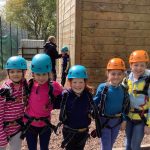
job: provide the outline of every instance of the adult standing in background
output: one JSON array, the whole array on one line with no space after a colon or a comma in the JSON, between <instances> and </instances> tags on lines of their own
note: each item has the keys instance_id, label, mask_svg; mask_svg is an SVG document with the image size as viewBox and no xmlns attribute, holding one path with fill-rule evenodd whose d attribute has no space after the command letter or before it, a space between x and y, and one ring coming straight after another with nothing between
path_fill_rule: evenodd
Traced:
<instances>
[{"instance_id":1,"label":"adult standing in background","mask_svg":"<svg viewBox=\"0 0 150 150\"><path fill-rule=\"evenodd\" d=\"M56 40L54 36L49 36L48 39L49 40L45 43L44 48L44 52L48 55L50 56L52 63L52 69L53 79L55 82L57 77L56 68L56 59L63 57L62 56L62 54L59 54L57 50Z\"/></svg>"}]
</instances>

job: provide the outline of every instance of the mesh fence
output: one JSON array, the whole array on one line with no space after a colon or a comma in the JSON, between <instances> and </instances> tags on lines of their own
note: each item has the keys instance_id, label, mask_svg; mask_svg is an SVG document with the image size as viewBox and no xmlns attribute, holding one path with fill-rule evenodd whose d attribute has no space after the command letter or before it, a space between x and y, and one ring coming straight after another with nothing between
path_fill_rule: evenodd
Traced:
<instances>
[{"instance_id":1,"label":"mesh fence","mask_svg":"<svg viewBox=\"0 0 150 150\"><path fill-rule=\"evenodd\" d=\"M23 38L27 38L27 33L26 31L19 28L11 23L7 23L3 18L0 18L0 68L3 69L7 59L11 56L18 55L19 46L20 44L20 40Z\"/></svg>"}]
</instances>

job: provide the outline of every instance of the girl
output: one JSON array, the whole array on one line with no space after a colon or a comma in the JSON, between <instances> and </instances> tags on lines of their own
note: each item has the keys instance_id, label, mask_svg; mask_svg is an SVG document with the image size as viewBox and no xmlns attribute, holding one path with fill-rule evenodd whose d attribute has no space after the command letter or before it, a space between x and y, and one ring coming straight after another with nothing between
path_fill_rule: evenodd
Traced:
<instances>
[{"instance_id":1,"label":"girl","mask_svg":"<svg viewBox=\"0 0 150 150\"><path fill-rule=\"evenodd\" d=\"M62 148L66 148L66 150L83 150L87 139L88 137L88 126L89 126L91 122L90 116L90 109L94 107L92 103L93 102L92 97L90 90L87 85L87 78L88 80L87 72L85 67L80 65L75 65L69 69L68 76L68 80L70 85L70 89L66 90L63 94L63 99L61 105L60 117L60 121L62 121L63 125L63 139L64 139L61 146Z\"/></svg>"},{"instance_id":2,"label":"girl","mask_svg":"<svg viewBox=\"0 0 150 150\"><path fill-rule=\"evenodd\" d=\"M126 128L126 135L127 141L126 146L126 150L140 150L141 143L143 139L144 135L144 130L145 128L145 132L150 126L150 90L149 86L150 82L150 73L146 68L149 61L149 58L147 52L143 50L137 50L132 52L129 58L130 67L131 69L131 73L129 74L128 83L131 108L129 113Z\"/></svg>"},{"instance_id":3,"label":"girl","mask_svg":"<svg viewBox=\"0 0 150 150\"><path fill-rule=\"evenodd\" d=\"M0 150L6 150L6 147L8 143L9 149L10 150L21 150L21 141L20 136L21 132L21 126L23 126L22 119L22 118L24 114L24 100L26 100L26 90L27 84L25 78L24 79L26 68L27 70L27 65L25 59L19 56L11 56L7 61L5 68L7 72L9 79L5 81L1 88L0 89Z\"/></svg>"},{"instance_id":4,"label":"girl","mask_svg":"<svg viewBox=\"0 0 150 150\"><path fill-rule=\"evenodd\" d=\"M107 82L105 83L101 83L98 87L96 94L94 98L94 101L98 107L100 112L100 117L102 125L102 130L101 145L101 149L104 150L112 150L113 145L118 135L122 120L126 113L127 113L128 103L129 102L127 98L128 97L127 93L124 88L121 84L122 80L124 76L125 66L125 64L123 60L119 58L114 58L110 60L107 65Z\"/></svg>"},{"instance_id":5,"label":"girl","mask_svg":"<svg viewBox=\"0 0 150 150\"><path fill-rule=\"evenodd\" d=\"M51 82L49 78L49 75L52 69L50 57L48 55L44 54L38 54L33 57L31 64L31 70L33 75L33 79L29 81L29 93L28 105L27 105L24 118L26 123L26 128L27 132L26 133L26 137L27 143L29 150L37 150L37 143L38 137L39 135L40 150L48 150L48 148L50 137L52 131L51 129L55 130L55 126L51 124L50 119L51 121L51 112L55 107L56 102L62 99L58 96L61 95L63 89L62 88L59 83L55 82Z\"/></svg>"},{"instance_id":6,"label":"girl","mask_svg":"<svg viewBox=\"0 0 150 150\"><path fill-rule=\"evenodd\" d=\"M61 49L62 59L62 70L61 81L61 85L64 86L66 81L66 76L67 76L70 65L70 59L69 52L69 48L66 46L65 46Z\"/></svg>"}]
</instances>

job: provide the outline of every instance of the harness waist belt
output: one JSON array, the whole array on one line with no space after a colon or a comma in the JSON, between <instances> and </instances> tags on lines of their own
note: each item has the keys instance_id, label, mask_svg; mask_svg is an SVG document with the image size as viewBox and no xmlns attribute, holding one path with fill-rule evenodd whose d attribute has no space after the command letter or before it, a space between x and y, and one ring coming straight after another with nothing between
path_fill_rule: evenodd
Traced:
<instances>
[{"instance_id":1,"label":"harness waist belt","mask_svg":"<svg viewBox=\"0 0 150 150\"><path fill-rule=\"evenodd\" d=\"M50 116L44 117L35 118L37 117L31 117L26 114L25 113L24 117L29 120L36 121L34 122L42 121L46 121L49 117Z\"/></svg>"},{"instance_id":2,"label":"harness waist belt","mask_svg":"<svg viewBox=\"0 0 150 150\"><path fill-rule=\"evenodd\" d=\"M129 112L134 113L145 113L143 114L148 113L148 109L144 110L135 109L131 109L131 111Z\"/></svg>"},{"instance_id":3,"label":"harness waist belt","mask_svg":"<svg viewBox=\"0 0 150 150\"><path fill-rule=\"evenodd\" d=\"M110 118L111 119L115 118L119 118L123 115L120 113L118 114L112 115L108 115L102 114L101 117Z\"/></svg>"},{"instance_id":4,"label":"harness waist belt","mask_svg":"<svg viewBox=\"0 0 150 150\"><path fill-rule=\"evenodd\" d=\"M64 125L64 128L69 129L76 132L84 132L88 130L88 128L84 128L76 129L70 127L66 125Z\"/></svg>"},{"instance_id":5,"label":"harness waist belt","mask_svg":"<svg viewBox=\"0 0 150 150\"><path fill-rule=\"evenodd\" d=\"M23 126L22 118L17 119L12 121L6 121L2 124L4 124L4 127L12 125L14 125L21 124L19 125Z\"/></svg>"}]
</instances>

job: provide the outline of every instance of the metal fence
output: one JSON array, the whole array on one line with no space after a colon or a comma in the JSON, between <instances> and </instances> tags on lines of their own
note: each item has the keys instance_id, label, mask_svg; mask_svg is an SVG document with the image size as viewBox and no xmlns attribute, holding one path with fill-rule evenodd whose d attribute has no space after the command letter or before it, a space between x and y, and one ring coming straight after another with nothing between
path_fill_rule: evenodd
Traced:
<instances>
[{"instance_id":1,"label":"metal fence","mask_svg":"<svg viewBox=\"0 0 150 150\"><path fill-rule=\"evenodd\" d=\"M23 38L28 38L27 33L26 31L19 28L15 25L13 25L10 21L9 23L5 21L1 16L0 19L0 68L3 69L7 59L11 56L16 55L18 55L19 45L20 47L20 40Z\"/></svg>"}]
</instances>

